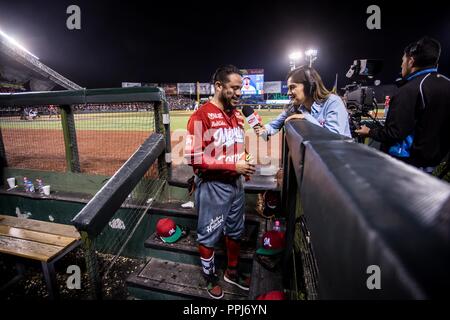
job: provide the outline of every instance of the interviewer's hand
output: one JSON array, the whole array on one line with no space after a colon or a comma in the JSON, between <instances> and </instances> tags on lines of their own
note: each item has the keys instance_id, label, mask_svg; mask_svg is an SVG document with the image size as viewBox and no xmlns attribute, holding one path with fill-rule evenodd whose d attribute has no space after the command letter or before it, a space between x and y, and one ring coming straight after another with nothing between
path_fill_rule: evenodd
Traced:
<instances>
[{"instance_id":1,"label":"interviewer's hand","mask_svg":"<svg viewBox=\"0 0 450 320\"><path fill-rule=\"evenodd\" d=\"M365 137L369 135L370 129L370 128L364 125L363 125L358 129L354 131L360 136Z\"/></svg>"},{"instance_id":2,"label":"interviewer's hand","mask_svg":"<svg viewBox=\"0 0 450 320\"><path fill-rule=\"evenodd\" d=\"M305 119L305 118L304 114L294 114L285 119L284 123L285 123L293 119Z\"/></svg>"},{"instance_id":3,"label":"interviewer's hand","mask_svg":"<svg viewBox=\"0 0 450 320\"><path fill-rule=\"evenodd\" d=\"M256 126L254 129L255 133L259 136L264 135L267 130L264 125L261 124L260 126Z\"/></svg>"},{"instance_id":4,"label":"interviewer's hand","mask_svg":"<svg viewBox=\"0 0 450 320\"><path fill-rule=\"evenodd\" d=\"M236 163L236 170L238 174L246 175L250 175L254 173L255 173L255 165L249 163L245 161L240 161Z\"/></svg>"}]
</instances>

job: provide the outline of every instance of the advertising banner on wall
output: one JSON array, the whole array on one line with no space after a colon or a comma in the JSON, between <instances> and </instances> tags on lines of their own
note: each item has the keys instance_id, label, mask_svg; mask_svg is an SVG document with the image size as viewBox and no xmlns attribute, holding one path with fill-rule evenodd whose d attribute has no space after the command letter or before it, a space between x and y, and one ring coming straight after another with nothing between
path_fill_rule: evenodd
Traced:
<instances>
[{"instance_id":1,"label":"advertising banner on wall","mask_svg":"<svg viewBox=\"0 0 450 320\"><path fill-rule=\"evenodd\" d=\"M194 83L178 83L177 86L178 94L187 94L191 95L196 93L196 84Z\"/></svg>"},{"instance_id":2,"label":"advertising banner on wall","mask_svg":"<svg viewBox=\"0 0 450 320\"><path fill-rule=\"evenodd\" d=\"M210 95L211 93L211 84L209 83L199 83L199 94L202 95Z\"/></svg>"},{"instance_id":3,"label":"advertising banner on wall","mask_svg":"<svg viewBox=\"0 0 450 320\"><path fill-rule=\"evenodd\" d=\"M141 83L131 82L122 82L122 86L123 88L128 87L140 87L142 86Z\"/></svg>"}]
</instances>

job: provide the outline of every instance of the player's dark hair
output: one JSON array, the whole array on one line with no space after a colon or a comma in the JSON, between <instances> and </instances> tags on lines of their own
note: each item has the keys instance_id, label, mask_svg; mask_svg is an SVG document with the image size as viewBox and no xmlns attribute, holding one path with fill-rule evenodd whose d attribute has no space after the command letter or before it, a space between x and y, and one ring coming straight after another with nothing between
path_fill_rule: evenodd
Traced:
<instances>
[{"instance_id":1,"label":"player's dark hair","mask_svg":"<svg viewBox=\"0 0 450 320\"><path fill-rule=\"evenodd\" d=\"M414 66L420 68L428 67L433 66L437 66L439 59L441 51L441 47L440 43L436 40L429 37L424 37L416 42L410 44L405 48L404 53L407 57L414 57Z\"/></svg>"},{"instance_id":2,"label":"player's dark hair","mask_svg":"<svg viewBox=\"0 0 450 320\"><path fill-rule=\"evenodd\" d=\"M229 81L229 77L227 77L231 74L238 74L242 76L242 74L238 68L232 65L225 65L227 66L220 67L216 70L212 77L212 82L213 84L218 81L222 83L228 83Z\"/></svg>"}]
</instances>

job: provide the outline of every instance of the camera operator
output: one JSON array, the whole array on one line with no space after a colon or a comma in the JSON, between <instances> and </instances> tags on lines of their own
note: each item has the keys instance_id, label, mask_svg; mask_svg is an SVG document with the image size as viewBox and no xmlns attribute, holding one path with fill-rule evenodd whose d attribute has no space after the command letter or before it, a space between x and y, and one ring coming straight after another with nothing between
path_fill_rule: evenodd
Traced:
<instances>
[{"instance_id":1,"label":"camera operator","mask_svg":"<svg viewBox=\"0 0 450 320\"><path fill-rule=\"evenodd\" d=\"M325 128L332 132L351 137L348 118L348 114L344 104L340 97L328 91L325 87L319 74L315 69L305 66L301 66L289 72L287 77L288 85L288 95L290 96L292 104L288 109L284 111L275 119L265 126L261 127L254 127L257 134L263 136L276 134L283 126L286 122L292 119L303 119Z\"/></svg>"},{"instance_id":2,"label":"camera operator","mask_svg":"<svg viewBox=\"0 0 450 320\"><path fill-rule=\"evenodd\" d=\"M371 129L363 126L355 132L363 137L367 136L382 143L381 150L389 154L421 169L426 172L431 173L434 169L443 159L450 149L450 80L437 72L437 67L441 49L439 42L428 37L424 37L418 41L409 45L405 48L401 66L402 80L402 85L397 94L392 97L389 110L384 127Z\"/></svg>"}]
</instances>

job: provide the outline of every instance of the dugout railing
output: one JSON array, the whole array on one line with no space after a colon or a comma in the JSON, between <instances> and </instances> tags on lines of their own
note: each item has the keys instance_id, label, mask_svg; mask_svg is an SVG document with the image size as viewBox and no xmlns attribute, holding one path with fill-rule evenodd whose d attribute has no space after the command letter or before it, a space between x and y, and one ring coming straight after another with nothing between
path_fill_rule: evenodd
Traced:
<instances>
[{"instance_id":1,"label":"dugout railing","mask_svg":"<svg viewBox=\"0 0 450 320\"><path fill-rule=\"evenodd\" d=\"M293 289L294 298L307 299L424 299L449 297L450 284L450 185L365 145L356 143L302 120L293 120L286 124L285 132L283 201L287 214L287 246L284 263L285 275L294 274L286 279L286 285Z\"/></svg>"}]
</instances>

